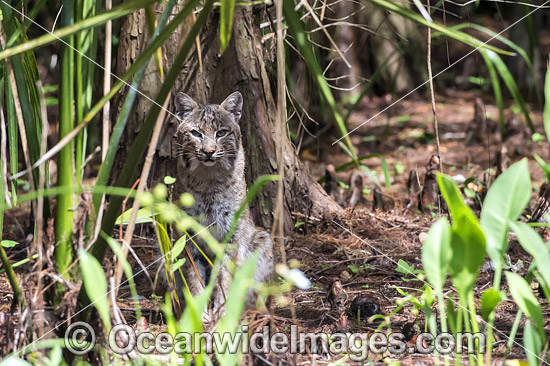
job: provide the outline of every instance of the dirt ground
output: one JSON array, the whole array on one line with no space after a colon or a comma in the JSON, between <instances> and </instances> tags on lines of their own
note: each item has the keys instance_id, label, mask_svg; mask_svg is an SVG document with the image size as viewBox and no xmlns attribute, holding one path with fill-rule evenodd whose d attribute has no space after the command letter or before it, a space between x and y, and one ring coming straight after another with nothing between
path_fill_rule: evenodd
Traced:
<instances>
[{"instance_id":1,"label":"dirt ground","mask_svg":"<svg viewBox=\"0 0 550 366\"><path fill-rule=\"evenodd\" d=\"M396 308L396 299L404 297L396 291L396 286L413 295L425 283L405 277L395 270L400 259L421 270L421 239L439 214L419 212L415 207L407 207L408 194L407 183L410 170L416 169L422 181L430 157L435 154L435 139L427 131L433 131L431 105L415 96L403 101L358 129L351 137L358 148L358 157L377 152L384 157L389 167L392 180L390 189L382 188L383 195L390 204L386 212L372 209L373 193L376 184L363 174L365 189L365 202L358 207L347 209L345 216L333 222L318 222L311 218L297 217L296 221L301 223L287 237L286 253L289 263L301 269L312 282L310 290L295 290L273 304L271 316L254 314L255 323L260 324L270 321L283 331L295 323L304 331L331 331L337 322L326 300L327 289L333 281L340 280L350 299L363 293L380 304L381 313L386 315ZM476 130L474 119L474 101L477 96L474 92L449 90L447 95L437 95L437 114L441 144L441 158L444 172L452 176L477 177L481 180L485 171L496 166L495 158L502 145L494 127L484 142L467 143L468 132ZM547 161L550 156L548 144L544 141L533 141L521 116L508 107L505 120L511 126L504 144L510 164L527 156L534 186L537 190L545 176L532 157L535 152ZM337 145L331 145L328 138L321 146L315 141L302 147L300 154L316 177L322 178L328 163L339 166L350 160ZM498 344L495 348L495 358L504 356L506 338L515 317L516 307L512 302L505 302L497 308L496 323ZM151 285L143 275L137 277L141 298L140 303L151 326L163 324L159 298L152 297ZM363 99L362 107L350 117L351 129L359 125L392 102L387 98ZM6 213L4 238L22 241L21 234L27 219L23 210ZM134 248L146 266L156 257L155 240L143 232L134 241ZM423 318L414 314L412 305L408 305L390 320L392 329L401 330L406 323L417 322L422 326ZM295 360L290 356L285 357L287 364L329 364L339 357L324 355L304 355ZM12 295L6 276L2 274L0 278L0 313L9 311ZM523 261L522 275L529 265L530 257L512 240L509 251L512 265ZM135 322L127 288L122 288L119 294L119 305L124 311L128 322ZM475 291L476 300L492 283L493 272L489 269L481 272ZM405 364L432 364L433 357L416 354L397 358ZM350 331L373 332L380 323L350 321ZM379 157L362 161L384 184L384 178ZM489 99L484 106L491 125L496 126L498 111ZM532 118L538 132L543 134L541 112L532 112ZM15 249L8 252L12 261L25 258L25 249ZM510 358L524 359L525 355L520 347L514 347ZM338 172L338 178L347 183L353 170ZM31 267L27 265L16 269L21 278ZM546 322L550 321L548 306L543 306ZM536 202L535 193L529 205L532 209ZM376 361L382 361L386 355L372 357ZM546 304L546 300L538 294L540 303ZM139 266L134 262L134 270L139 272Z\"/></svg>"}]
</instances>

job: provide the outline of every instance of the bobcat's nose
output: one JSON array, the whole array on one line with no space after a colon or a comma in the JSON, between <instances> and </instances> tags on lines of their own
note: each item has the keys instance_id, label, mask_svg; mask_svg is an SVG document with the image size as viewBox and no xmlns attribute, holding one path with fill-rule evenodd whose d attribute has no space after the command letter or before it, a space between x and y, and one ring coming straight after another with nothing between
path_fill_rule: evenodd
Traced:
<instances>
[{"instance_id":1,"label":"bobcat's nose","mask_svg":"<svg viewBox=\"0 0 550 366\"><path fill-rule=\"evenodd\" d=\"M203 153L208 157L206 158L211 158L214 153L214 150L203 150Z\"/></svg>"}]
</instances>

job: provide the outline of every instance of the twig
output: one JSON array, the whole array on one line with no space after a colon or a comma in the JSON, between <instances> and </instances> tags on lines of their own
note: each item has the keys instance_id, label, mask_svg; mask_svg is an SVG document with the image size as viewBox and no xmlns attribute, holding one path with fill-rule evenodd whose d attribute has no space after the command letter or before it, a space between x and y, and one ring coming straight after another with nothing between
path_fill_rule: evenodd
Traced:
<instances>
[{"instance_id":1,"label":"twig","mask_svg":"<svg viewBox=\"0 0 550 366\"><path fill-rule=\"evenodd\" d=\"M341 51L338 46L330 35L326 28L316 15L314 11L309 4L307 0L303 0L302 2L307 10L311 15L314 20L322 29L328 39L334 48L348 68L352 67L350 63L347 60ZM280 25L282 22L281 20L278 24L278 30L280 29ZM282 20L282 17L278 19Z\"/></svg>"},{"instance_id":2,"label":"twig","mask_svg":"<svg viewBox=\"0 0 550 366\"><path fill-rule=\"evenodd\" d=\"M427 61L428 71L431 99L432 109L434 120L434 129L436 141L436 146L439 163L439 169L442 173L442 162L441 155L439 134L438 127L438 123L436 110L435 95L434 93L433 78L431 59L431 29L432 28L428 27L427 44ZM427 0L427 8L428 14L430 11L430 0Z\"/></svg>"}]
</instances>

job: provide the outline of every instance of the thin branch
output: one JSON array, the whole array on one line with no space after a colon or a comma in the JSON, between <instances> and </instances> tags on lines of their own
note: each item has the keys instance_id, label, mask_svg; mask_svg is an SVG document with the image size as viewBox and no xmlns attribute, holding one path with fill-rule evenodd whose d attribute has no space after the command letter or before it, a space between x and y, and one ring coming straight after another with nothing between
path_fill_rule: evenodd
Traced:
<instances>
[{"instance_id":1,"label":"thin branch","mask_svg":"<svg viewBox=\"0 0 550 366\"><path fill-rule=\"evenodd\" d=\"M434 120L434 129L436 142L436 146L440 172L442 172L442 162L441 155L439 134L435 98L433 82L433 77L431 59L431 29L432 28L428 27L427 42L427 62L430 91L431 99L432 109ZM430 0L427 0L427 5L428 13L430 10Z\"/></svg>"}]
</instances>

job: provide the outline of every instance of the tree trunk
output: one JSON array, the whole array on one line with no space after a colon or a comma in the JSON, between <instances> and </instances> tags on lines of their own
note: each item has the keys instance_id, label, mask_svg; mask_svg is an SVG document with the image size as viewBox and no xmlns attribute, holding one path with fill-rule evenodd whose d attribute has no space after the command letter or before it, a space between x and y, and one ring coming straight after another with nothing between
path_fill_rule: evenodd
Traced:
<instances>
[{"instance_id":1,"label":"tree trunk","mask_svg":"<svg viewBox=\"0 0 550 366\"><path fill-rule=\"evenodd\" d=\"M234 91L239 90L244 97L243 116L240 123L243 136L243 142L247 163L246 178L249 188L258 176L268 174L277 174L276 145L281 144L284 152L285 228L289 229L293 227L292 213L299 212L311 218L327 219L339 213L341 209L311 177L305 167L298 158L286 136L283 141L277 141L275 132L276 108L265 64L258 23L250 7L236 8L231 43L223 55L219 54L219 14L214 12L200 34L201 61L196 50L191 54L172 92L184 91L200 103L219 103ZM159 145L159 150L153 172L152 182L157 182L167 175L175 176L175 146L171 145L177 122L174 120L166 125L164 136ZM252 204L251 209L255 222L264 227L271 227L276 197L276 183L272 183L263 189ZM150 102L140 97L137 101L134 116L128 123L126 140L121 146L128 146L139 129L144 113ZM124 29L145 29L144 16L131 16L123 27L119 49L125 50L145 43L145 40L138 41L124 35ZM179 35L174 35L165 45L164 50L166 67L171 67L171 57L186 34L184 26ZM160 85L160 79L153 75L141 85L146 85L148 91L156 93ZM131 51L119 52L119 58L129 54L136 54ZM119 66L129 64L119 60ZM122 151L121 160L127 155ZM152 61L149 67L155 67Z\"/></svg>"}]
</instances>

